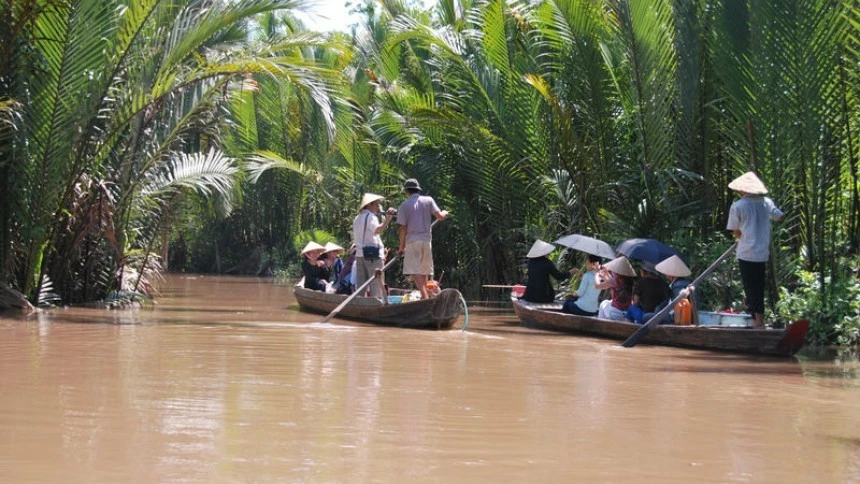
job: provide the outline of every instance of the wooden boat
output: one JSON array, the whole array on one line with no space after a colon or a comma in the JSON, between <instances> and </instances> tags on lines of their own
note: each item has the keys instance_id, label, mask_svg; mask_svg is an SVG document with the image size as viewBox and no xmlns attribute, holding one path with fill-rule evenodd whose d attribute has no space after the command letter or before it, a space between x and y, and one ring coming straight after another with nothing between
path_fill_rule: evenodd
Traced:
<instances>
[{"instance_id":1,"label":"wooden boat","mask_svg":"<svg viewBox=\"0 0 860 484\"><path fill-rule=\"evenodd\" d=\"M802 347L809 328L809 322L805 320L797 320L784 329L757 329L736 327L659 325L653 328L642 342L648 344L777 356L792 356ZM564 332L579 333L624 341L641 327L637 324L561 313L561 304L537 304L514 299L513 303L515 312L523 326Z\"/></svg>"},{"instance_id":2,"label":"wooden boat","mask_svg":"<svg viewBox=\"0 0 860 484\"><path fill-rule=\"evenodd\" d=\"M441 291L435 298L423 300L386 304L378 298L368 297L356 297L339 312L338 316L350 319L384 325L425 329L450 329L458 318L462 310L462 296L457 289L448 288ZM296 299L303 310L327 315L349 296L332 294L296 286L295 291Z\"/></svg>"}]
</instances>

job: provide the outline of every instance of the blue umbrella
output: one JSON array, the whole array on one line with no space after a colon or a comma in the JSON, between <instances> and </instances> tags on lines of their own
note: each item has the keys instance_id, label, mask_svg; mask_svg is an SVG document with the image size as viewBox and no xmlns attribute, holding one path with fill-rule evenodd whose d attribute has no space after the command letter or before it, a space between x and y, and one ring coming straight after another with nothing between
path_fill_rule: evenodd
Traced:
<instances>
[{"instance_id":1,"label":"blue umbrella","mask_svg":"<svg viewBox=\"0 0 860 484\"><path fill-rule=\"evenodd\" d=\"M656 264L674 255L678 255L682 260L686 259L674 249L659 241L654 239L633 238L623 241L616 247L616 251L632 259L649 262Z\"/></svg>"}]
</instances>

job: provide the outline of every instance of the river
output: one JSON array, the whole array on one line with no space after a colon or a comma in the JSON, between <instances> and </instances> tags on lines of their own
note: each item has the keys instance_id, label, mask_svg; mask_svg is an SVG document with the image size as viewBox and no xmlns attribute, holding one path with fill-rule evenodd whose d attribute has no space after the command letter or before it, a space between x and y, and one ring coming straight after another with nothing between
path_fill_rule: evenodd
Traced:
<instances>
[{"instance_id":1,"label":"river","mask_svg":"<svg viewBox=\"0 0 860 484\"><path fill-rule=\"evenodd\" d=\"M3 482L411 482L860 482L860 367L856 360L774 359L645 346L625 350L615 342L521 328L509 310L470 309L469 331L432 332L372 326L335 319L331 324L318 324L319 316L299 312L289 288L254 278L170 275L155 308L133 310L55 309L22 319L0 314L0 475Z\"/></svg>"}]
</instances>

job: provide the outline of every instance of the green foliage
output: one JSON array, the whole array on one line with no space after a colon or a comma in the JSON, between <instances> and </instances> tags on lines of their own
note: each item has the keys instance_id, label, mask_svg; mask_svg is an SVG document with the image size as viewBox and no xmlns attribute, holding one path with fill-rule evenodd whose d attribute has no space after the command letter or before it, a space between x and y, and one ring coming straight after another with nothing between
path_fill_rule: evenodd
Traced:
<instances>
[{"instance_id":1,"label":"green foliage","mask_svg":"<svg viewBox=\"0 0 860 484\"><path fill-rule=\"evenodd\" d=\"M793 287L780 287L781 297L774 310L774 316L784 322L792 321L796 319L809 319L811 324L809 338L811 342L825 344L834 342L845 345L860 345L860 278L858 272L858 260L850 261L842 259L839 264L841 269L833 276L825 276L800 269L795 275L796 281Z\"/></svg>"},{"instance_id":2,"label":"green foliage","mask_svg":"<svg viewBox=\"0 0 860 484\"><path fill-rule=\"evenodd\" d=\"M337 243L334 236L324 230L318 229L309 229L298 233L294 238L293 245L298 255L306 244L312 241L322 245L324 245L329 242Z\"/></svg>"},{"instance_id":3,"label":"green foliage","mask_svg":"<svg viewBox=\"0 0 860 484\"><path fill-rule=\"evenodd\" d=\"M837 255L856 256L860 250L860 169L857 160L860 12L853 1L615 0L441 0L429 13L410 0L354 2L364 24L351 35L309 33L289 14L305 2L268 0L240 2L82 0L78 2L0 5L0 9L0 189L0 276L32 296L57 293L65 302L100 298L111 291L140 290L163 263L171 240L173 269L263 274L294 267L299 244L334 237L346 247L362 193L381 193L396 207L403 179L414 176L451 216L434 230L436 266L448 284L476 293L485 284L522 281L524 253L534 240L578 232L615 242L634 236L658 238L684 253L697 274L729 246L724 220L735 195L726 186L739 173L755 169L787 216L775 229L767 300L780 320L795 312L812 315L816 341L856 342L856 275ZM736 264L724 263L699 291L707 309L736 307L742 297Z\"/></svg>"}]
</instances>

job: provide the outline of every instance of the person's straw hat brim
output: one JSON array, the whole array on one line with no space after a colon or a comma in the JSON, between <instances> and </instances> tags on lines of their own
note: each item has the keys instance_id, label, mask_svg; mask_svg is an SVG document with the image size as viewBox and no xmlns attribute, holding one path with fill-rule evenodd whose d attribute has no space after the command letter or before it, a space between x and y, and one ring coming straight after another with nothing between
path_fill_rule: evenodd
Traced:
<instances>
[{"instance_id":1,"label":"person's straw hat brim","mask_svg":"<svg viewBox=\"0 0 860 484\"><path fill-rule=\"evenodd\" d=\"M336 251L343 251L346 250L342 247L336 244L331 242L327 242L324 247L326 253Z\"/></svg>"},{"instance_id":2,"label":"person's straw hat brim","mask_svg":"<svg viewBox=\"0 0 860 484\"><path fill-rule=\"evenodd\" d=\"M657 264L655 267L657 271L668 276L679 277L685 277L691 275L691 271L687 265L677 256L673 255Z\"/></svg>"},{"instance_id":3,"label":"person's straw hat brim","mask_svg":"<svg viewBox=\"0 0 860 484\"><path fill-rule=\"evenodd\" d=\"M325 247L313 241L307 243L305 247L301 250L301 255L304 255L310 252L317 251L325 251Z\"/></svg>"},{"instance_id":4,"label":"person's straw hat brim","mask_svg":"<svg viewBox=\"0 0 860 484\"><path fill-rule=\"evenodd\" d=\"M542 240L538 239L532 246L528 253L526 257L529 258L534 258L546 256L555 250L555 246Z\"/></svg>"},{"instance_id":5,"label":"person's straw hat brim","mask_svg":"<svg viewBox=\"0 0 860 484\"><path fill-rule=\"evenodd\" d=\"M733 181L729 183L728 187L733 190L749 194L758 195L764 195L769 192L763 182L752 172L750 171L734 179Z\"/></svg>"},{"instance_id":6,"label":"person's straw hat brim","mask_svg":"<svg viewBox=\"0 0 860 484\"><path fill-rule=\"evenodd\" d=\"M368 205L376 201L384 200L384 197L380 195L371 193L365 193L362 198L360 206L360 210L362 210Z\"/></svg>"},{"instance_id":7,"label":"person's straw hat brim","mask_svg":"<svg viewBox=\"0 0 860 484\"><path fill-rule=\"evenodd\" d=\"M617 258L604 265L605 268L614 273L630 277L635 277L636 274L633 268L626 256L621 256Z\"/></svg>"}]
</instances>

